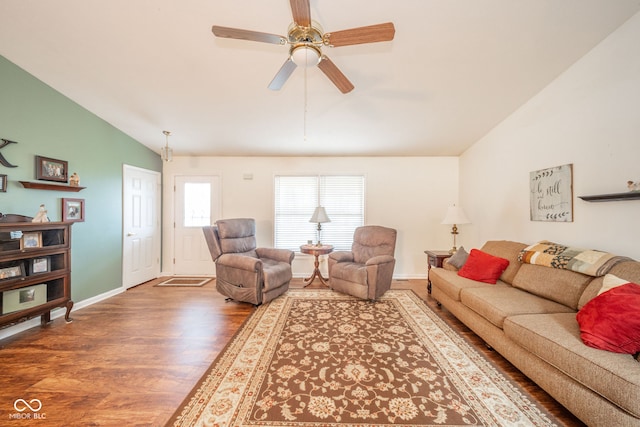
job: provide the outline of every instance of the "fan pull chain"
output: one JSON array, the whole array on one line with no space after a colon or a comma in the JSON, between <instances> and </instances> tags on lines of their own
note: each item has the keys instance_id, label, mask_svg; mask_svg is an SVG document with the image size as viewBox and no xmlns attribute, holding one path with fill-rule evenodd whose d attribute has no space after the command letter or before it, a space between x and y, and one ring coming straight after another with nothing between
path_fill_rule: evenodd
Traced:
<instances>
[{"instance_id":1,"label":"fan pull chain","mask_svg":"<svg viewBox=\"0 0 640 427\"><path fill-rule=\"evenodd\" d=\"M307 99L308 95L307 90L307 68L309 68L305 66L304 69L304 109L303 128L303 132L304 142L308 141L307 140Z\"/></svg>"}]
</instances>

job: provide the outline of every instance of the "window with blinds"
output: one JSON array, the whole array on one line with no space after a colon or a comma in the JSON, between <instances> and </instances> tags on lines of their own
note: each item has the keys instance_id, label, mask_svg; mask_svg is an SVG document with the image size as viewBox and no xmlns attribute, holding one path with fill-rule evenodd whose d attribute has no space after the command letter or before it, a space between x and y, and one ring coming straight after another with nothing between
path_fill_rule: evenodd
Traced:
<instances>
[{"instance_id":1,"label":"window with blinds","mask_svg":"<svg viewBox=\"0 0 640 427\"><path fill-rule=\"evenodd\" d=\"M317 206L323 206L331 222L322 224L320 239L323 243L333 245L335 250L350 250L355 228L364 225L364 176L359 175L347 176L323 175L319 176L275 176L275 247L299 251L300 246L310 240L315 243L318 239L317 224L308 222Z\"/></svg>"}]
</instances>

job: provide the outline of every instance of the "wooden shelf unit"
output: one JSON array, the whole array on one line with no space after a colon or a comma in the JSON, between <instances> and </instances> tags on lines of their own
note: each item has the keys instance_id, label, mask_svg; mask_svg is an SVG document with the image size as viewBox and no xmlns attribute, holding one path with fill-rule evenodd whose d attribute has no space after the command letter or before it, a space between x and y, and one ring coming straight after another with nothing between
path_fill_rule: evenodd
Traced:
<instances>
[{"instance_id":1,"label":"wooden shelf unit","mask_svg":"<svg viewBox=\"0 0 640 427\"><path fill-rule=\"evenodd\" d=\"M70 280L71 222L48 222L42 223L20 222L0 222L0 276L5 275L0 280L0 328L5 327L39 316L42 326L50 322L50 311L55 308L66 307L65 320L71 322L70 314L72 307ZM32 242L33 246L25 244L25 240Z\"/></svg>"}]
</instances>

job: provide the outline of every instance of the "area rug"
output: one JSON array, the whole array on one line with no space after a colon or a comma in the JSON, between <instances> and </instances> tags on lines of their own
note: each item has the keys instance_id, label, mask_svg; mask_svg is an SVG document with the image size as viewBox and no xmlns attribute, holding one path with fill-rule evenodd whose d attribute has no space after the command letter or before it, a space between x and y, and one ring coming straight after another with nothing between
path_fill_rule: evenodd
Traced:
<instances>
[{"instance_id":1,"label":"area rug","mask_svg":"<svg viewBox=\"0 0 640 427\"><path fill-rule=\"evenodd\" d=\"M204 285L213 279L209 277L173 277L155 285L154 286L169 286L192 287L199 287Z\"/></svg>"},{"instance_id":2,"label":"area rug","mask_svg":"<svg viewBox=\"0 0 640 427\"><path fill-rule=\"evenodd\" d=\"M552 416L540 409L526 392L508 380L463 338L457 334L410 290L390 290L375 303L356 299L331 290L290 290L282 296L258 308L248 319L172 417L166 426L292 426L444 426L556 426Z\"/></svg>"}]
</instances>

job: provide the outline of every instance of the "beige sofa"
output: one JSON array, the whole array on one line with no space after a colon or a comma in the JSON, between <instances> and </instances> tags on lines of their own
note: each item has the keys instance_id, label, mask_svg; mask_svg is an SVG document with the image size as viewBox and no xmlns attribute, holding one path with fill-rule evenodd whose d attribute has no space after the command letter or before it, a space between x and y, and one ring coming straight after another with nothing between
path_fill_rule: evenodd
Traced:
<instances>
[{"instance_id":1,"label":"beige sofa","mask_svg":"<svg viewBox=\"0 0 640 427\"><path fill-rule=\"evenodd\" d=\"M508 259L509 265L495 285L475 281L459 276L456 268L445 262L442 268L431 268L429 276L432 286L432 297L448 310L521 371L589 426L640 426L640 364L632 355L615 353L586 346L581 339L576 314L587 302L596 296L603 283L603 277L594 277L567 270L523 263L518 260L518 253L528 245L509 241L489 241L480 249L488 254ZM640 262L630 260L617 263L608 272L633 283L640 283Z\"/></svg>"}]
</instances>

